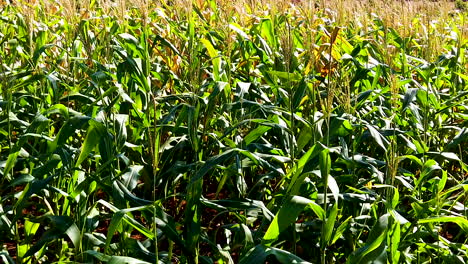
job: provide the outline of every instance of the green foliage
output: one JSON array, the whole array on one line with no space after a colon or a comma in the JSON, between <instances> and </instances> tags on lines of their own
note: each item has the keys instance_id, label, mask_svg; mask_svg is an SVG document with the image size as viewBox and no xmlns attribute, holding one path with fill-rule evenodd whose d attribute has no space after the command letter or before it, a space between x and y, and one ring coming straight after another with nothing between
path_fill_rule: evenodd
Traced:
<instances>
[{"instance_id":1,"label":"green foliage","mask_svg":"<svg viewBox=\"0 0 468 264\"><path fill-rule=\"evenodd\" d=\"M42 5L32 6L28 17L22 14L20 6L1 6L0 12L0 260L6 263L337 263L468 263L467 175L468 139L468 42L466 38L466 14L461 13L446 20L428 22L418 17L413 20L414 32L400 32L376 16L365 24L338 25L332 12L318 10L311 18L292 7L286 12L254 12L244 21L241 14L230 16L217 1L208 1L179 9L166 3L161 7L145 10L130 8L126 16L112 15L92 0L89 10L74 19L63 18L65 11L47 12ZM441 53L434 57L428 56L432 36L440 36Z\"/></svg>"},{"instance_id":2,"label":"green foliage","mask_svg":"<svg viewBox=\"0 0 468 264\"><path fill-rule=\"evenodd\" d=\"M460 0L456 0L456 5L455 3L456 8L462 11L466 11L468 9L468 5L467 5L466 1Z\"/></svg>"}]
</instances>

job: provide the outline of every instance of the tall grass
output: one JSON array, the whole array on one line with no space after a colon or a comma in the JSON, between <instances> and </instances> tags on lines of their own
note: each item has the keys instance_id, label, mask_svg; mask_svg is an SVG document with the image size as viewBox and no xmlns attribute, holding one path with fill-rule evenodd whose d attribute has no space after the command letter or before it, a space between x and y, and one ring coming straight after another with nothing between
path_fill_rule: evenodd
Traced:
<instances>
[{"instance_id":1,"label":"tall grass","mask_svg":"<svg viewBox=\"0 0 468 264\"><path fill-rule=\"evenodd\" d=\"M0 200L0 257L4 263L174 263L371 263L463 263L467 261L467 164L468 112L467 15L452 2L404 1L214 1L42 1L2 3L0 9Z\"/></svg>"}]
</instances>

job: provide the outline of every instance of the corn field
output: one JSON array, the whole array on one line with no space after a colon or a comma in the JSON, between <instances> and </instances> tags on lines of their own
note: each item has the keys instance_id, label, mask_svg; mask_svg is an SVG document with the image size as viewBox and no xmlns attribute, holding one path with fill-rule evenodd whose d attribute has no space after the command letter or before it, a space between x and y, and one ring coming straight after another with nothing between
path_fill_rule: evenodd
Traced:
<instances>
[{"instance_id":1,"label":"corn field","mask_svg":"<svg viewBox=\"0 0 468 264\"><path fill-rule=\"evenodd\" d=\"M294 1L160 0L152 1L64 0L0 1L0 263L190 263L248 264L265 263L468 263L468 3L457 1L298 0Z\"/></svg>"}]
</instances>

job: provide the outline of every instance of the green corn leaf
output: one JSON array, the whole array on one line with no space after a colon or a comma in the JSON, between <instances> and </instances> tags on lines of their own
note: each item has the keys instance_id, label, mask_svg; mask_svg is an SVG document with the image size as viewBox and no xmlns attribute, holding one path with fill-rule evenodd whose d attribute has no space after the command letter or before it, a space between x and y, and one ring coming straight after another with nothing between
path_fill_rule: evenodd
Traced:
<instances>
[{"instance_id":1,"label":"green corn leaf","mask_svg":"<svg viewBox=\"0 0 468 264\"><path fill-rule=\"evenodd\" d=\"M415 186L416 188L421 185L424 181L426 181L429 176L433 173L438 170L441 170L441 168L435 160L429 159L424 163L420 177L417 180Z\"/></svg>"},{"instance_id":2,"label":"green corn leaf","mask_svg":"<svg viewBox=\"0 0 468 264\"><path fill-rule=\"evenodd\" d=\"M54 114L60 114L67 119L69 119L69 114L72 113L78 113L62 104L56 104L47 109L42 112L43 115L48 116Z\"/></svg>"},{"instance_id":3,"label":"green corn leaf","mask_svg":"<svg viewBox=\"0 0 468 264\"><path fill-rule=\"evenodd\" d=\"M250 40L250 37L242 30L240 25L236 23L230 23L228 27L237 33L241 36L246 40Z\"/></svg>"},{"instance_id":4,"label":"green corn leaf","mask_svg":"<svg viewBox=\"0 0 468 264\"><path fill-rule=\"evenodd\" d=\"M109 250L110 243L114 234L120 228L124 221L127 225L128 224L150 239L154 239L154 233L149 230L144 226L140 223L126 214L135 211L149 210L150 206L142 206L119 210L105 201L100 200L99 202L115 212L108 227L108 229L104 251L106 254Z\"/></svg>"},{"instance_id":5,"label":"green corn leaf","mask_svg":"<svg viewBox=\"0 0 468 264\"><path fill-rule=\"evenodd\" d=\"M40 250L44 246L50 242L55 240L61 238L66 235L72 242L75 248L79 248L81 243L80 238L80 231L74 222L73 219L68 216L61 216L48 215L35 219L30 219L32 221L49 225L51 228L42 235L38 242L35 243L26 253L22 258L26 258L33 255Z\"/></svg>"},{"instance_id":6,"label":"green corn leaf","mask_svg":"<svg viewBox=\"0 0 468 264\"><path fill-rule=\"evenodd\" d=\"M115 116L115 118L117 127L116 136L118 146L115 146L119 149L123 146L127 140L127 128L126 124L128 120L128 115L119 114Z\"/></svg>"},{"instance_id":7,"label":"green corn leaf","mask_svg":"<svg viewBox=\"0 0 468 264\"><path fill-rule=\"evenodd\" d=\"M276 260L280 263L285 264L295 263L300 264L310 264L307 262L295 255L289 252L279 249L270 247L260 244L250 250L239 262L239 264L252 264L265 263L266 258L271 255L275 256Z\"/></svg>"},{"instance_id":8,"label":"green corn leaf","mask_svg":"<svg viewBox=\"0 0 468 264\"><path fill-rule=\"evenodd\" d=\"M68 120L60 129L55 138L53 142L48 143L48 153L53 153L58 147L62 146L66 143L69 138L75 136L75 132L77 129L81 129L84 125L88 123L90 119L91 118L87 116L77 115Z\"/></svg>"},{"instance_id":9,"label":"green corn leaf","mask_svg":"<svg viewBox=\"0 0 468 264\"><path fill-rule=\"evenodd\" d=\"M459 184L450 188L441 194L447 197L454 192L457 191L461 190L465 192L468 192L468 184L464 183L465 184Z\"/></svg>"},{"instance_id":10,"label":"green corn leaf","mask_svg":"<svg viewBox=\"0 0 468 264\"><path fill-rule=\"evenodd\" d=\"M34 132L41 132L47 125L50 121L46 117L38 113L35 117L33 121L28 127L25 134L21 135L19 139L16 143L12 148L8 157L3 171L3 175L5 175L9 181L12 180L11 175L10 175L13 168L16 163L17 159L21 152L25 152L23 149L24 144L26 144L30 138L42 138L51 141L48 137L43 136Z\"/></svg>"},{"instance_id":11,"label":"green corn leaf","mask_svg":"<svg viewBox=\"0 0 468 264\"><path fill-rule=\"evenodd\" d=\"M394 209L390 209L392 210L389 210L389 212L395 220L397 222L401 225L405 225L405 224L409 223L409 221Z\"/></svg>"},{"instance_id":12,"label":"green corn leaf","mask_svg":"<svg viewBox=\"0 0 468 264\"><path fill-rule=\"evenodd\" d=\"M465 233L468 233L468 221L465 217L455 216L442 216L438 217L433 217L425 219L421 219L417 222L421 224L426 223L454 223L458 225Z\"/></svg>"},{"instance_id":13,"label":"green corn leaf","mask_svg":"<svg viewBox=\"0 0 468 264\"><path fill-rule=\"evenodd\" d=\"M460 161L460 158L457 156L458 155L452 152L443 152L439 154L441 155L441 156L447 159L453 160Z\"/></svg>"},{"instance_id":14,"label":"green corn leaf","mask_svg":"<svg viewBox=\"0 0 468 264\"><path fill-rule=\"evenodd\" d=\"M375 261L382 258L386 259L385 252L385 240L387 236L388 228L388 224L389 214L385 214L379 218L377 222L372 229L365 245L352 253L352 254L348 259L346 263L370 263L367 261Z\"/></svg>"},{"instance_id":15,"label":"green corn leaf","mask_svg":"<svg viewBox=\"0 0 468 264\"><path fill-rule=\"evenodd\" d=\"M330 245L333 245L343 234L349 227L351 223L352 218L353 220L352 216L349 216L346 220L342 222L338 228L336 228L335 232L331 241Z\"/></svg>"},{"instance_id":16,"label":"green corn leaf","mask_svg":"<svg viewBox=\"0 0 468 264\"><path fill-rule=\"evenodd\" d=\"M51 176L47 178L42 180L36 180L36 179L28 183L25 188L22 192L14 206L15 211L16 213L13 219L13 222L15 222L23 215L21 210L25 208L26 203L34 194L38 194L45 189L46 189L48 184L53 180L53 176Z\"/></svg>"},{"instance_id":17,"label":"green corn leaf","mask_svg":"<svg viewBox=\"0 0 468 264\"><path fill-rule=\"evenodd\" d=\"M325 219L326 215L325 217L325 212L322 207L317 204L318 203L312 202L310 203L309 204L309 205L314 212L320 220L321 219Z\"/></svg>"},{"instance_id":18,"label":"green corn leaf","mask_svg":"<svg viewBox=\"0 0 468 264\"><path fill-rule=\"evenodd\" d=\"M123 33L119 34L119 36L120 37L126 41L127 42L132 44L136 46L139 46L139 41L133 36L127 33Z\"/></svg>"},{"instance_id":19,"label":"green corn leaf","mask_svg":"<svg viewBox=\"0 0 468 264\"><path fill-rule=\"evenodd\" d=\"M442 177L439 181L437 185L438 189L438 193L440 194L444 189L448 178L448 175L446 170L442 170Z\"/></svg>"},{"instance_id":20,"label":"green corn leaf","mask_svg":"<svg viewBox=\"0 0 468 264\"><path fill-rule=\"evenodd\" d=\"M26 234L26 238L29 239L33 236L34 236L40 225L41 224L30 221L27 219L26 218L24 225L25 232Z\"/></svg>"},{"instance_id":21,"label":"green corn leaf","mask_svg":"<svg viewBox=\"0 0 468 264\"><path fill-rule=\"evenodd\" d=\"M188 202L187 200L187 209L185 213L185 237L187 248L191 251L190 255L194 255L199 239L201 232L201 209L200 198L202 194L203 182L202 178L200 178L196 181L192 181L187 189Z\"/></svg>"},{"instance_id":22,"label":"green corn leaf","mask_svg":"<svg viewBox=\"0 0 468 264\"><path fill-rule=\"evenodd\" d=\"M400 200L399 199L399 193L398 188L392 188L393 190L393 196L391 202L391 208L394 209L397 207Z\"/></svg>"},{"instance_id":23,"label":"green corn leaf","mask_svg":"<svg viewBox=\"0 0 468 264\"><path fill-rule=\"evenodd\" d=\"M105 129L104 125L96 121L90 120L90 125L88 128L87 134L83 143L83 145L79 156L76 163L75 162L75 167L78 167L84 160L88 158L88 156L94 149L98 144L100 142L101 138L104 133Z\"/></svg>"},{"instance_id":24,"label":"green corn leaf","mask_svg":"<svg viewBox=\"0 0 468 264\"><path fill-rule=\"evenodd\" d=\"M5 251L0 251L0 259L2 259L5 264L14 264L16 263L14 259L9 255L7 251L3 250Z\"/></svg>"},{"instance_id":25,"label":"green corn leaf","mask_svg":"<svg viewBox=\"0 0 468 264\"><path fill-rule=\"evenodd\" d=\"M423 166L423 162L417 157L413 155L405 155L398 157L399 161L400 162L406 159L409 159L417 164L422 167Z\"/></svg>"},{"instance_id":26,"label":"green corn leaf","mask_svg":"<svg viewBox=\"0 0 468 264\"><path fill-rule=\"evenodd\" d=\"M123 218L125 214L123 211L118 211L113 215L110 223L107 230L106 240L104 248L104 253L110 252L109 251L110 249L109 248L112 238L117 230L117 228L123 223L121 223Z\"/></svg>"},{"instance_id":27,"label":"green corn leaf","mask_svg":"<svg viewBox=\"0 0 468 264\"><path fill-rule=\"evenodd\" d=\"M312 129L310 126L307 126L302 129L297 140L297 151L300 152L305 148L308 143L312 140L313 136Z\"/></svg>"},{"instance_id":28,"label":"green corn leaf","mask_svg":"<svg viewBox=\"0 0 468 264\"><path fill-rule=\"evenodd\" d=\"M237 151L236 149L231 149L226 151L207 160L204 165L200 168L192 179L192 183L199 180L204 176L212 169L235 156Z\"/></svg>"},{"instance_id":29,"label":"green corn leaf","mask_svg":"<svg viewBox=\"0 0 468 264\"><path fill-rule=\"evenodd\" d=\"M244 141L246 145L248 145L262 136L273 127L264 126L260 126L248 133L247 136L244 137Z\"/></svg>"},{"instance_id":30,"label":"green corn leaf","mask_svg":"<svg viewBox=\"0 0 468 264\"><path fill-rule=\"evenodd\" d=\"M392 263L400 263L399 261L401 253L400 254L399 248L401 237L401 230L400 223L396 222L395 222L391 231L390 239L391 243L390 249L391 255L390 253Z\"/></svg>"},{"instance_id":31,"label":"green corn leaf","mask_svg":"<svg viewBox=\"0 0 468 264\"><path fill-rule=\"evenodd\" d=\"M312 201L306 198L298 196L292 196L289 200L284 203L283 204L268 228L263 238L263 244L267 246L271 245L275 240L277 240L281 232L283 231L289 226L294 223L301 212L303 211L304 207L311 203Z\"/></svg>"},{"instance_id":32,"label":"green corn leaf","mask_svg":"<svg viewBox=\"0 0 468 264\"><path fill-rule=\"evenodd\" d=\"M100 261L107 262L110 258L111 257L107 255L96 251L94 250L88 250L83 253L85 253L90 255L94 257Z\"/></svg>"},{"instance_id":33,"label":"green corn leaf","mask_svg":"<svg viewBox=\"0 0 468 264\"><path fill-rule=\"evenodd\" d=\"M151 262L148 262L133 258L129 257L119 256L111 256L98 252L94 250L86 250L88 251L83 252L92 256L100 261L105 262L111 264L148 264Z\"/></svg>"},{"instance_id":34,"label":"green corn leaf","mask_svg":"<svg viewBox=\"0 0 468 264\"><path fill-rule=\"evenodd\" d=\"M261 26L261 32L262 36L264 36L268 42L268 43L271 47L276 48L278 44L278 39L275 33L274 27L271 19L262 19Z\"/></svg>"},{"instance_id":35,"label":"green corn leaf","mask_svg":"<svg viewBox=\"0 0 468 264\"><path fill-rule=\"evenodd\" d=\"M300 81L302 77L300 74L296 73L292 73L280 71L269 71L269 74L272 76L276 76L276 77L284 80L299 81ZM299 103L302 98L297 98L295 99L298 100L297 104L299 104ZM306 86L304 83L304 86L300 88L305 90ZM303 91L302 91L303 93L305 92ZM299 95L297 96L299 97Z\"/></svg>"},{"instance_id":36,"label":"green corn leaf","mask_svg":"<svg viewBox=\"0 0 468 264\"><path fill-rule=\"evenodd\" d=\"M463 142L466 142L468 139L468 128L465 127L461 129L458 134L454 136L452 140L444 147L445 151L452 149L459 145Z\"/></svg>"},{"instance_id":37,"label":"green corn leaf","mask_svg":"<svg viewBox=\"0 0 468 264\"><path fill-rule=\"evenodd\" d=\"M468 75L467 75L457 72L454 73L456 74L462 78L464 80L468 82Z\"/></svg>"},{"instance_id":38,"label":"green corn leaf","mask_svg":"<svg viewBox=\"0 0 468 264\"><path fill-rule=\"evenodd\" d=\"M34 254L42 249L48 243L61 238L63 234L56 232L56 230L47 230L41 237L34 245L28 249L22 257L27 258L33 256Z\"/></svg>"},{"instance_id":39,"label":"green corn leaf","mask_svg":"<svg viewBox=\"0 0 468 264\"><path fill-rule=\"evenodd\" d=\"M14 151L8 155L8 157L3 171L3 175L10 181L12 180L11 174L12 174L11 172L16 162L18 156L20 152L19 150L16 150Z\"/></svg>"},{"instance_id":40,"label":"green corn leaf","mask_svg":"<svg viewBox=\"0 0 468 264\"><path fill-rule=\"evenodd\" d=\"M338 185L335 179L330 175L328 175L328 187L332 193L333 196L335 200L335 202L338 202L338 198L340 193Z\"/></svg>"},{"instance_id":41,"label":"green corn leaf","mask_svg":"<svg viewBox=\"0 0 468 264\"><path fill-rule=\"evenodd\" d=\"M189 137L192 143L195 153L198 153L199 147L198 125L198 120L200 108L200 104L197 102L195 106L190 106L188 109L188 121Z\"/></svg>"},{"instance_id":42,"label":"green corn leaf","mask_svg":"<svg viewBox=\"0 0 468 264\"><path fill-rule=\"evenodd\" d=\"M329 214L325 222L324 228L323 232L322 241L323 248L327 246L327 245L331 245L332 240L331 240L334 229L335 224L338 213L338 203L335 203L331 209Z\"/></svg>"},{"instance_id":43,"label":"green corn leaf","mask_svg":"<svg viewBox=\"0 0 468 264\"><path fill-rule=\"evenodd\" d=\"M366 126L372 137L379 146L385 151L387 151L387 147L389 144L389 143L380 132L379 132L371 125L366 125Z\"/></svg>"},{"instance_id":44,"label":"green corn leaf","mask_svg":"<svg viewBox=\"0 0 468 264\"><path fill-rule=\"evenodd\" d=\"M416 88L408 88L404 96L401 112L405 111L408 108L409 104L413 102L416 97L418 89Z\"/></svg>"},{"instance_id":45,"label":"green corn leaf","mask_svg":"<svg viewBox=\"0 0 468 264\"><path fill-rule=\"evenodd\" d=\"M119 190L122 194L123 193L125 199L127 199L130 203L131 205L138 206L148 205L153 203L152 201L140 198L131 193L124 184L119 181L117 181L116 187L119 188L118 192ZM85 181L81 182L84 183ZM88 185L88 183L85 184Z\"/></svg>"},{"instance_id":46,"label":"green corn leaf","mask_svg":"<svg viewBox=\"0 0 468 264\"><path fill-rule=\"evenodd\" d=\"M215 81L220 81L220 63L221 61L217 51L216 50L211 43L211 42L206 39L200 39L199 41L205 46L212 61L213 69L213 76Z\"/></svg>"},{"instance_id":47,"label":"green corn leaf","mask_svg":"<svg viewBox=\"0 0 468 264\"><path fill-rule=\"evenodd\" d=\"M48 49L52 48L57 46L53 44L46 44L35 50L32 58L32 62L36 65L38 64L40 56Z\"/></svg>"},{"instance_id":48,"label":"green corn leaf","mask_svg":"<svg viewBox=\"0 0 468 264\"><path fill-rule=\"evenodd\" d=\"M17 177L8 185L8 187L12 187L25 184L26 183L33 182L31 181L36 180L34 179L36 178L29 174L24 174Z\"/></svg>"},{"instance_id":49,"label":"green corn leaf","mask_svg":"<svg viewBox=\"0 0 468 264\"><path fill-rule=\"evenodd\" d=\"M45 176L52 175L53 172L58 166L61 161L61 159L59 155L55 154L53 154L47 162L42 166L35 168L32 172L32 176L33 176L38 179L42 179Z\"/></svg>"},{"instance_id":50,"label":"green corn leaf","mask_svg":"<svg viewBox=\"0 0 468 264\"><path fill-rule=\"evenodd\" d=\"M201 200L205 205L209 207L220 211L225 210L256 210L261 211L263 215L268 221L272 221L274 216L266 206L260 201L248 199L237 199L215 200L209 200L202 198Z\"/></svg>"},{"instance_id":51,"label":"green corn leaf","mask_svg":"<svg viewBox=\"0 0 468 264\"><path fill-rule=\"evenodd\" d=\"M96 100L96 99L90 96L85 95L78 92L73 92L69 94L68 94L64 97L60 98L61 101L74 101L79 102L85 104L93 104Z\"/></svg>"},{"instance_id":52,"label":"green corn leaf","mask_svg":"<svg viewBox=\"0 0 468 264\"><path fill-rule=\"evenodd\" d=\"M322 150L319 155L319 166L322 179L324 179L324 181L328 181L328 175L330 174L331 168L331 158L329 153L329 149L326 148ZM326 188L329 186L325 186Z\"/></svg>"},{"instance_id":53,"label":"green corn leaf","mask_svg":"<svg viewBox=\"0 0 468 264\"><path fill-rule=\"evenodd\" d=\"M111 256L111 257L107 263L110 264L150 264L150 262L143 261L135 258L130 257L118 256Z\"/></svg>"},{"instance_id":54,"label":"green corn leaf","mask_svg":"<svg viewBox=\"0 0 468 264\"><path fill-rule=\"evenodd\" d=\"M156 216L157 216L156 220L157 228L161 229L164 234L165 235L172 241L176 243L182 250L184 254L188 255L190 254L190 250L186 247L186 244L179 232L178 232L176 227L176 223L172 217L165 213L163 209L159 206L155 205L156 207Z\"/></svg>"},{"instance_id":55,"label":"green corn leaf","mask_svg":"<svg viewBox=\"0 0 468 264\"><path fill-rule=\"evenodd\" d=\"M140 174L143 168L143 166L139 165L131 165L130 167L129 165L128 171L121 176L123 181L124 186L129 190L132 191L137 185L138 179L140 178Z\"/></svg>"}]
</instances>

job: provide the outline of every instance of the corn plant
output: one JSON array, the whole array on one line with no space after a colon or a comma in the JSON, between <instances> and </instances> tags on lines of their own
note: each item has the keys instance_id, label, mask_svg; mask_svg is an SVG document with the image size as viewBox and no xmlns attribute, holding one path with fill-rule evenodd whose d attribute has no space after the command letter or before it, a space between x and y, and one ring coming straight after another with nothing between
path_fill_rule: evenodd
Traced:
<instances>
[{"instance_id":1,"label":"corn plant","mask_svg":"<svg viewBox=\"0 0 468 264\"><path fill-rule=\"evenodd\" d=\"M6 263L417 263L466 263L468 259L467 178L468 106L468 63L467 12L453 3L406 1L274 1L138 1L134 4L124 1L42 1L0 2L0 248L0 259Z\"/></svg>"}]
</instances>

